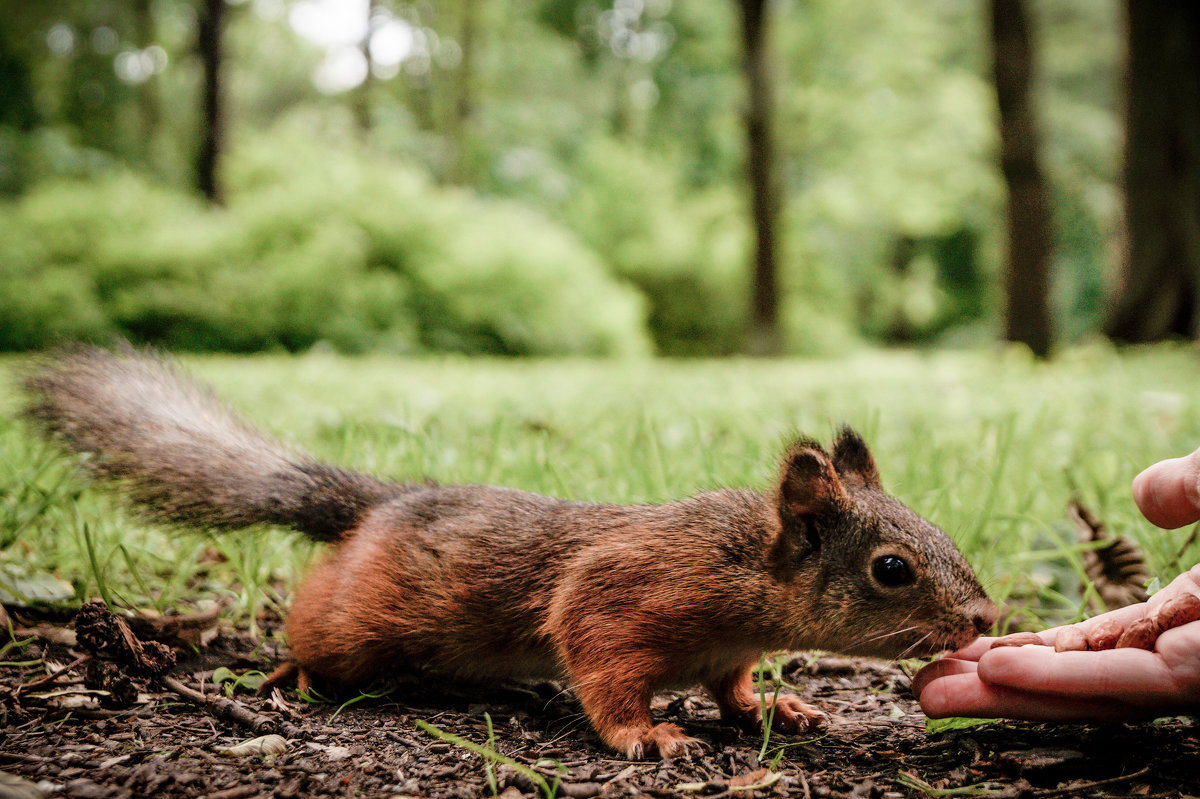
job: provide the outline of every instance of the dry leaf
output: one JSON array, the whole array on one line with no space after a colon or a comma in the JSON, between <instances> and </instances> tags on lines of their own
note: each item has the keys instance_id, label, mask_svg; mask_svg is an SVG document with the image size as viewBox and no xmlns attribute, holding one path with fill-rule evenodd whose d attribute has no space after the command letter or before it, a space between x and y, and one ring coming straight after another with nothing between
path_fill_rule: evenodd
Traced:
<instances>
[{"instance_id":1,"label":"dry leaf","mask_svg":"<svg viewBox=\"0 0 1200 799\"><path fill-rule=\"evenodd\" d=\"M771 786L780 779L780 774L765 768L760 769L734 777L729 781L728 786L731 791L750 791L764 789Z\"/></svg>"},{"instance_id":2,"label":"dry leaf","mask_svg":"<svg viewBox=\"0 0 1200 799\"><path fill-rule=\"evenodd\" d=\"M45 795L38 785L18 775L0 771L0 795L6 799L43 799Z\"/></svg>"},{"instance_id":3,"label":"dry leaf","mask_svg":"<svg viewBox=\"0 0 1200 799\"><path fill-rule=\"evenodd\" d=\"M278 687L274 687L264 705L269 709L283 713L293 719L297 719L301 717L300 713L287 703Z\"/></svg>"},{"instance_id":4,"label":"dry leaf","mask_svg":"<svg viewBox=\"0 0 1200 799\"><path fill-rule=\"evenodd\" d=\"M306 742L306 746L315 751L323 752L329 759L334 761L343 760L351 756L351 752L347 747L326 745L315 742Z\"/></svg>"},{"instance_id":5,"label":"dry leaf","mask_svg":"<svg viewBox=\"0 0 1200 799\"><path fill-rule=\"evenodd\" d=\"M1074 497L1069 504L1069 512L1079 529L1079 540L1084 543L1107 542L1104 546L1084 552L1085 571L1107 609L1111 610L1145 601L1148 597L1145 586L1150 577L1143 554L1137 544L1123 536L1110 537L1103 523Z\"/></svg>"},{"instance_id":6,"label":"dry leaf","mask_svg":"<svg viewBox=\"0 0 1200 799\"><path fill-rule=\"evenodd\" d=\"M268 756L282 753L287 750L287 743L283 736L272 734L247 740L230 748L219 750L221 754L236 757L259 756Z\"/></svg>"},{"instance_id":7,"label":"dry leaf","mask_svg":"<svg viewBox=\"0 0 1200 799\"><path fill-rule=\"evenodd\" d=\"M101 695L107 695L107 692L97 691L79 688L68 688L64 689L25 694L26 698L43 702L50 708L68 710L82 708L93 708L97 706Z\"/></svg>"}]
</instances>

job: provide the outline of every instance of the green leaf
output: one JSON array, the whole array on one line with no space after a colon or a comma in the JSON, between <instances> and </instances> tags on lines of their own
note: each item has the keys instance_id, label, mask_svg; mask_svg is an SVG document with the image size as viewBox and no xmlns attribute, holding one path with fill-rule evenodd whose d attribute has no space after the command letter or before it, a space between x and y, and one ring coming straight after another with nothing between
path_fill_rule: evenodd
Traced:
<instances>
[{"instance_id":1,"label":"green leaf","mask_svg":"<svg viewBox=\"0 0 1200 799\"><path fill-rule=\"evenodd\" d=\"M18 569L11 565L0 566L0 604L8 604L22 606L43 603L50 603L66 601L75 597L75 590L72 585L51 574L43 572L28 573Z\"/></svg>"},{"instance_id":2,"label":"green leaf","mask_svg":"<svg viewBox=\"0 0 1200 799\"><path fill-rule=\"evenodd\" d=\"M970 729L994 723L996 719L987 719L963 717L952 717L941 719L926 719L926 729L929 734L936 734L956 730Z\"/></svg>"}]
</instances>

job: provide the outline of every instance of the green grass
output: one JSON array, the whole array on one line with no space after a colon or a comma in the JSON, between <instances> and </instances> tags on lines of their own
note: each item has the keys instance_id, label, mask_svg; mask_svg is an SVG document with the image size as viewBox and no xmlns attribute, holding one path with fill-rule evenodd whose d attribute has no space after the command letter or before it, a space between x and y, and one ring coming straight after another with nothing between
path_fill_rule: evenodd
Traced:
<instances>
[{"instance_id":1,"label":"green grass","mask_svg":"<svg viewBox=\"0 0 1200 799\"><path fill-rule=\"evenodd\" d=\"M1141 519L1129 495L1129 481L1143 466L1200 446L1200 407L1194 400L1200 365L1193 348L1168 346L1124 352L1097 345L1066 352L1050 364L1035 363L1017 350L978 352L868 352L829 361L553 361L352 359L329 355L185 358L188 367L264 428L331 461L393 477L499 484L585 500L654 503L721 486L768 486L784 443L801 431L827 441L843 422L856 426L871 442L887 489L947 530L967 554L995 598L1019 600L1028 623L1076 618L1083 611L1079 550L1065 508L1073 489L1110 527L1142 543L1155 573L1164 580L1200 559L1200 546L1183 547L1190 531L1159 532ZM147 527L79 479L71 466L11 418L20 404L14 380L24 361L0 360L0 588L7 574L55 573L76 587L75 601L105 593L124 606L166 608L197 598L227 597L241 619L251 619L263 606L287 604L285 596L317 548L294 534L268 530L217 537Z\"/></svg>"}]
</instances>

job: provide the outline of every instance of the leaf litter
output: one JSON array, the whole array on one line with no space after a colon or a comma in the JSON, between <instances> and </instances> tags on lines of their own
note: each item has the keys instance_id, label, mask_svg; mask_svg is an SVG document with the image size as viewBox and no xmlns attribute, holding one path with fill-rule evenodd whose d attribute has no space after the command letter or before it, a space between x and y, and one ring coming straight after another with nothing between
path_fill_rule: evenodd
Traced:
<instances>
[{"instance_id":1,"label":"leaf litter","mask_svg":"<svg viewBox=\"0 0 1200 799\"><path fill-rule=\"evenodd\" d=\"M111 651L152 652L155 668L164 661L162 650L130 632L138 624L99 623L115 637L106 647L70 640L95 636L37 635L53 626L15 614L13 640L27 642L0 666L0 795L116 799L140 796L234 799L254 797L357 796L484 797L555 796L748 797L785 796L889 799L908 796L1103 797L1188 795L1200 781L1200 739L1194 719L1181 717L1130 725L1038 724L996 721L930 733L912 694L905 669L879 661L802 653L780 666L782 679L832 716L824 735L814 739L772 734L760 760L763 739L721 722L715 706L699 689L668 692L655 703L659 719L681 724L706 744L704 753L689 759L626 762L603 748L568 690L556 683L471 687L416 674L357 702L354 694L328 703L305 703L291 691L265 697L242 690L226 696L230 675L269 671L285 654L241 632L224 628L205 642L169 650L178 662L165 673L128 660L115 666L137 690L124 706L96 700L66 708L49 696L62 691L87 696L88 663L118 664ZM51 674L57 675L35 692L22 687ZM85 614L85 632L99 613ZM427 734L425 724L444 734Z\"/></svg>"}]
</instances>

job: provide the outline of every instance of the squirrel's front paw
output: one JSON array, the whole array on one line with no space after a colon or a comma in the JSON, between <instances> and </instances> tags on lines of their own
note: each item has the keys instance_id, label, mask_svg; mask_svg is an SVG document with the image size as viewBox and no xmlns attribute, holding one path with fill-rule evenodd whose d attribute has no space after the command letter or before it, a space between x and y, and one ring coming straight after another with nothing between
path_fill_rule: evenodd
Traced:
<instances>
[{"instance_id":1,"label":"squirrel's front paw","mask_svg":"<svg viewBox=\"0 0 1200 799\"><path fill-rule=\"evenodd\" d=\"M703 744L698 740L685 735L680 727L669 723L661 723L652 727L636 726L621 727L608 733L605 737L608 743L615 749L625 754L628 759L640 760L656 753L663 759L700 753L703 749Z\"/></svg>"},{"instance_id":2,"label":"squirrel's front paw","mask_svg":"<svg viewBox=\"0 0 1200 799\"><path fill-rule=\"evenodd\" d=\"M766 696L765 703L767 716L771 721L772 729L786 733L797 733L813 731L825 726L830 718L824 712L790 694L780 694L776 696ZM761 730L764 724L763 707L761 702L737 708L735 713L727 713L725 718L731 718L746 732L755 732Z\"/></svg>"},{"instance_id":3,"label":"squirrel's front paw","mask_svg":"<svg viewBox=\"0 0 1200 799\"><path fill-rule=\"evenodd\" d=\"M781 694L776 697L767 699L768 715L771 719L773 728L787 733L797 733L822 729L829 721L828 715L819 709L804 702L794 695ZM770 712L773 703L773 714Z\"/></svg>"}]
</instances>

